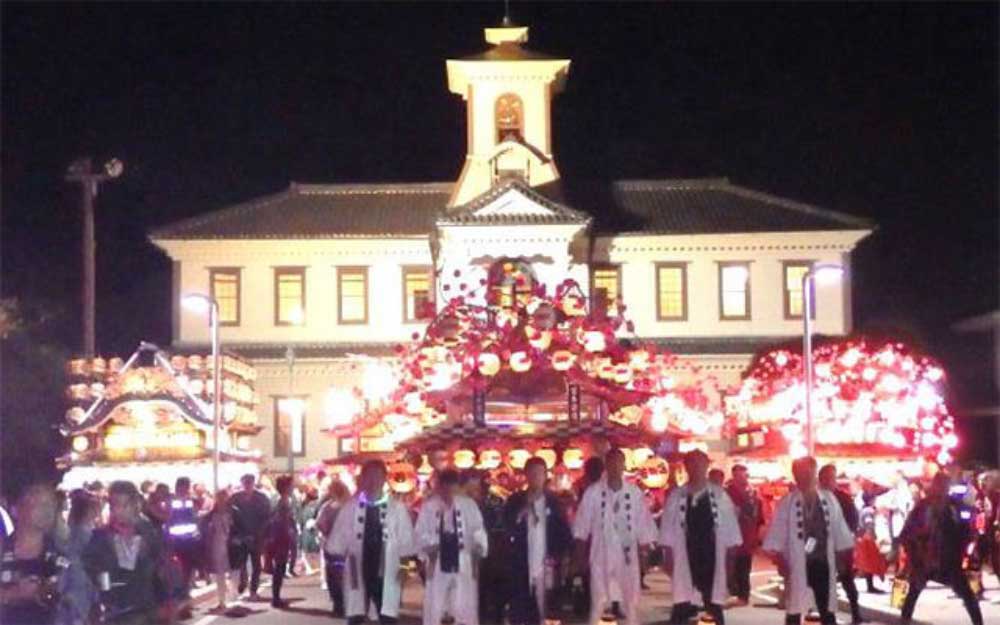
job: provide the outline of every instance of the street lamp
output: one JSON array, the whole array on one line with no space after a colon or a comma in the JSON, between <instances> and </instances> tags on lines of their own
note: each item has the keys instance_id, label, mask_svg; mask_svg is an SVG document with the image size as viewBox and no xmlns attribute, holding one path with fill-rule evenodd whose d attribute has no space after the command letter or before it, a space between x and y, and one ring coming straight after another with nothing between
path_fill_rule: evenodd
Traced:
<instances>
[{"instance_id":1,"label":"street lamp","mask_svg":"<svg viewBox=\"0 0 1000 625\"><path fill-rule=\"evenodd\" d=\"M805 363L805 393L806 435L807 449L810 456L815 456L815 441L812 408L813 366L811 327L814 303L812 289L816 281L825 282L841 279L844 271L842 266L830 263L816 263L803 275L802 282L803 314L803 355Z\"/></svg>"},{"instance_id":2,"label":"street lamp","mask_svg":"<svg viewBox=\"0 0 1000 625\"><path fill-rule=\"evenodd\" d=\"M187 294L182 299L182 305L189 310L202 314L208 311L211 330L211 336L213 367L213 440L213 481L215 494L219 491L220 438L222 400L220 335L219 330L219 308L217 300L213 297L203 294Z\"/></svg>"}]
</instances>

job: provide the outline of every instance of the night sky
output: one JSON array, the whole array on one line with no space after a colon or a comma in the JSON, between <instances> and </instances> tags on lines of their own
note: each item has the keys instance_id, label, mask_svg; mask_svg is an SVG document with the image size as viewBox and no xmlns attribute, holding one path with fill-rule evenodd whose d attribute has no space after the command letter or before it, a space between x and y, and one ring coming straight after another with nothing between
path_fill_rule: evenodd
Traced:
<instances>
[{"instance_id":1,"label":"night sky","mask_svg":"<svg viewBox=\"0 0 1000 625\"><path fill-rule=\"evenodd\" d=\"M76 188L61 181L65 166L78 155L117 156L127 163L124 178L103 187L98 200L98 346L105 353L130 352L140 338L169 342L170 263L145 240L149 228L286 187L290 180L310 182L455 180L466 146L464 102L447 92L444 60L484 50L482 28L500 20L502 2L454 4L292 4L237 6L229 4L2 4L3 296L42 303L63 321L51 338L73 349L77 344L79 223ZM633 178L727 176L741 185L875 219L880 228L856 253L855 319L859 330L888 330L910 338L959 366L968 353L948 327L956 320L998 307L998 25L996 4L847 5L824 3L760 6L712 4L514 4L512 17L532 27L530 47L573 59L567 89L553 104L555 153L566 178Z\"/></svg>"}]
</instances>

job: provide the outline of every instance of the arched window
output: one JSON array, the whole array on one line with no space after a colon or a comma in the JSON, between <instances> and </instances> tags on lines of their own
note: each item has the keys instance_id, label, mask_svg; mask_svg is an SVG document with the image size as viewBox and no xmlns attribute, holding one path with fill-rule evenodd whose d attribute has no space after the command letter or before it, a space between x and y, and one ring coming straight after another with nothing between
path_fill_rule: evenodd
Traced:
<instances>
[{"instance_id":1,"label":"arched window","mask_svg":"<svg viewBox=\"0 0 1000 625\"><path fill-rule=\"evenodd\" d=\"M498 97L495 104L495 121L497 133L497 143L510 139L520 139L523 135L523 106L521 98L517 95L512 93L507 93Z\"/></svg>"},{"instance_id":2,"label":"arched window","mask_svg":"<svg viewBox=\"0 0 1000 625\"><path fill-rule=\"evenodd\" d=\"M496 261L490 268L489 273L490 302L504 308L513 308L517 305L525 305L532 295L536 281L535 275L528 263L524 260L507 258Z\"/></svg>"}]
</instances>

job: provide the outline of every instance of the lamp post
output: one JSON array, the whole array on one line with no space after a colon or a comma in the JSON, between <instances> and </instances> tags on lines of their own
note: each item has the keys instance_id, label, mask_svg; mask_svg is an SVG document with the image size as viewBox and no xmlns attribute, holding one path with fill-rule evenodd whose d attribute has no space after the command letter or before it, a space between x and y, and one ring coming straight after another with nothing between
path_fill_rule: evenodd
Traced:
<instances>
[{"instance_id":1,"label":"lamp post","mask_svg":"<svg viewBox=\"0 0 1000 625\"><path fill-rule=\"evenodd\" d=\"M803 275L802 282L803 314L803 354L805 365L805 393L806 435L807 451L810 456L815 456L815 441L812 409L813 371L812 340L812 317L814 305L812 289L817 278L821 280L840 278L844 271L842 266L829 263L816 263Z\"/></svg>"},{"instance_id":2,"label":"lamp post","mask_svg":"<svg viewBox=\"0 0 1000 625\"><path fill-rule=\"evenodd\" d=\"M84 357L94 357L96 347L95 318L96 280L95 255L96 251L95 234L94 199L97 195L100 183L119 177L123 173L124 165L119 159L112 159L105 163L102 170L94 171L92 158L79 158L68 166L64 179L68 182L79 183L81 190L81 209L83 221L82 246L82 315L81 313Z\"/></svg>"},{"instance_id":3,"label":"lamp post","mask_svg":"<svg viewBox=\"0 0 1000 625\"><path fill-rule=\"evenodd\" d=\"M221 363L221 357L219 323L219 308L217 300L213 297L203 294L188 294L183 297L182 302L188 309L200 312L208 311L211 330L211 338L213 365L213 486L215 494L219 491L220 437L222 404Z\"/></svg>"}]
</instances>

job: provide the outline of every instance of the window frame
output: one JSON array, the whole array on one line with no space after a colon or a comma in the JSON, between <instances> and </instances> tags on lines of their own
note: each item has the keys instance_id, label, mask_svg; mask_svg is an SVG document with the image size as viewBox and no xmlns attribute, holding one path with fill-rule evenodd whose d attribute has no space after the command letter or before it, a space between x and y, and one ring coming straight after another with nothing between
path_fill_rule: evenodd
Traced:
<instances>
[{"instance_id":1,"label":"window frame","mask_svg":"<svg viewBox=\"0 0 1000 625\"><path fill-rule=\"evenodd\" d=\"M338 325L367 325L370 319L369 300L369 267L364 265L351 265L339 266L336 267L337 301L337 319ZM363 296L363 306L364 314L362 319L358 320L349 319L345 320L343 314L343 276L353 273L358 273L362 276Z\"/></svg>"},{"instance_id":2,"label":"window frame","mask_svg":"<svg viewBox=\"0 0 1000 625\"><path fill-rule=\"evenodd\" d=\"M215 277L218 275L234 276L236 288L236 313L235 320L231 321L223 321L221 313L222 306L219 305L220 314L219 323L220 327L238 327L241 323L242 297L242 267L208 267L209 275L209 293L218 305L219 300L215 288Z\"/></svg>"},{"instance_id":3,"label":"window frame","mask_svg":"<svg viewBox=\"0 0 1000 625\"><path fill-rule=\"evenodd\" d=\"M284 395L272 395L272 425L273 429L272 454L275 458L287 458L290 456L297 458L305 457L307 454L307 422L309 399L309 395L295 394L286 394ZM279 406L282 400L290 400L295 399L301 400L303 404L302 425L302 443L300 452L294 452L294 446L292 438L293 434L292 424L289 422L289 439L287 453L283 454L278 454L278 438L280 429L278 420L280 415Z\"/></svg>"},{"instance_id":4,"label":"window frame","mask_svg":"<svg viewBox=\"0 0 1000 625\"><path fill-rule=\"evenodd\" d=\"M433 269L431 265L403 265L401 268L402 292L402 322L405 324L413 324L430 322L430 318L420 318L416 317L416 311L409 310L409 303L407 295L407 276L412 275L426 274L428 282L428 295L431 302L435 301L434 294L435 283Z\"/></svg>"},{"instance_id":5,"label":"window frame","mask_svg":"<svg viewBox=\"0 0 1000 625\"><path fill-rule=\"evenodd\" d=\"M752 265L752 261L717 261L718 269L717 273L718 285L719 321L748 321L752 319L752 274L751 269ZM730 315L725 315L724 298L724 283L723 276L725 268L741 266L746 268L747 274L746 284L744 292L744 304L745 314L740 316Z\"/></svg>"},{"instance_id":6,"label":"window frame","mask_svg":"<svg viewBox=\"0 0 1000 625\"><path fill-rule=\"evenodd\" d=\"M654 298L654 302L656 313L656 320L659 322L683 322L688 320L688 281L687 270L689 262L673 261L659 261L654 263L655 293ZM681 273L681 305L682 311L679 316L662 316L660 297L661 293L661 281L660 270L664 268L675 269L680 269Z\"/></svg>"},{"instance_id":7,"label":"window frame","mask_svg":"<svg viewBox=\"0 0 1000 625\"><path fill-rule=\"evenodd\" d=\"M816 260L782 260L782 275L783 310L784 320L802 320L804 316L804 308L802 314L795 315L791 313L791 301L790 292L788 288L787 273L789 268L796 267L804 267L810 271L817 261ZM812 305L812 309L810 317L813 321L816 317L816 304L815 281L812 281L810 285Z\"/></svg>"},{"instance_id":8,"label":"window frame","mask_svg":"<svg viewBox=\"0 0 1000 625\"><path fill-rule=\"evenodd\" d=\"M274 298L273 302L274 310L274 322L275 326L287 327L296 326L304 326L306 322L307 306L307 293L306 266L278 266L273 268L273 284ZM302 317L301 321L297 323L293 321L285 321L281 319L280 299L280 278L284 275L297 275L301 277L301 309Z\"/></svg>"},{"instance_id":9,"label":"window frame","mask_svg":"<svg viewBox=\"0 0 1000 625\"><path fill-rule=\"evenodd\" d=\"M502 135L502 132L508 132L514 129L515 127L505 127L501 129L499 121L499 108L501 101L505 98L513 98L519 104L518 113L518 123L516 128L518 137L524 137L525 118L524 111L524 102L522 97L518 94L514 92L504 92L497 96L495 100L493 109L494 115L493 119L494 133L496 144L500 144L505 140Z\"/></svg>"},{"instance_id":10,"label":"window frame","mask_svg":"<svg viewBox=\"0 0 1000 625\"><path fill-rule=\"evenodd\" d=\"M616 288L617 294L615 299L622 299L624 302L622 286L622 265L619 263L596 263L591 265L590 270L590 296L592 308L596 300L595 296L596 284L596 273L599 271L607 271L614 270L616 274ZM611 311L616 301L607 302L607 310Z\"/></svg>"}]
</instances>

